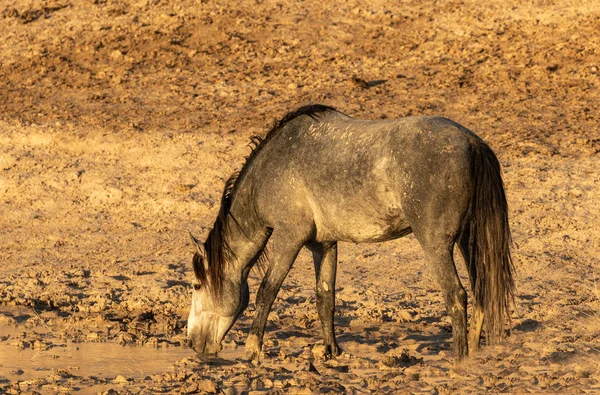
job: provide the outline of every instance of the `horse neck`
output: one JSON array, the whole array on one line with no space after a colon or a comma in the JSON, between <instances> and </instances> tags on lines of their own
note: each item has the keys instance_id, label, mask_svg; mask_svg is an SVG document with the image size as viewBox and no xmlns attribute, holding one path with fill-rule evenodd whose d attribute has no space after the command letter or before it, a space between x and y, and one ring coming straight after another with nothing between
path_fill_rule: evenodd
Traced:
<instances>
[{"instance_id":1,"label":"horse neck","mask_svg":"<svg viewBox=\"0 0 600 395\"><path fill-rule=\"evenodd\" d=\"M234 201L227 217L227 230L224 242L226 242L235 258L236 263L232 269L243 274L244 281L250 268L258 254L263 250L270 234L269 230L261 223L253 210L248 210L248 205L236 205Z\"/></svg>"}]
</instances>

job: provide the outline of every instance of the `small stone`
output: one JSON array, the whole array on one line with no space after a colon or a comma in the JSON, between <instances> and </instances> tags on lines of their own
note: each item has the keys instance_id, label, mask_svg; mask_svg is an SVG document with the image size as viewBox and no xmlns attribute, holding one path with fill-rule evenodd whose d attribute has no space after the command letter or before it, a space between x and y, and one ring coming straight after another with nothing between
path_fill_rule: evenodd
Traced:
<instances>
[{"instance_id":1,"label":"small stone","mask_svg":"<svg viewBox=\"0 0 600 395\"><path fill-rule=\"evenodd\" d=\"M420 378L420 374L415 372L416 373L411 373L408 375L407 376L407 380L410 381L419 381L421 377Z\"/></svg>"},{"instance_id":2,"label":"small stone","mask_svg":"<svg viewBox=\"0 0 600 395\"><path fill-rule=\"evenodd\" d=\"M574 188L569 191L571 192L569 192L572 197L577 198L581 197L583 194L583 192L582 191L575 188Z\"/></svg>"},{"instance_id":3,"label":"small stone","mask_svg":"<svg viewBox=\"0 0 600 395\"><path fill-rule=\"evenodd\" d=\"M114 60L119 60L123 59L123 55L121 51L117 50L115 50L111 52L110 57Z\"/></svg>"},{"instance_id":4,"label":"small stone","mask_svg":"<svg viewBox=\"0 0 600 395\"><path fill-rule=\"evenodd\" d=\"M317 344L312 348L312 353L315 359L324 359L327 355L327 349L325 345L321 344Z\"/></svg>"},{"instance_id":5,"label":"small stone","mask_svg":"<svg viewBox=\"0 0 600 395\"><path fill-rule=\"evenodd\" d=\"M95 341L99 339L99 334L95 332L92 332L87 335L87 339L91 341Z\"/></svg>"},{"instance_id":6,"label":"small stone","mask_svg":"<svg viewBox=\"0 0 600 395\"><path fill-rule=\"evenodd\" d=\"M217 384L210 380L201 380L197 382L198 388L198 390L202 392L203 391L209 393L216 393L218 392L218 388Z\"/></svg>"},{"instance_id":7,"label":"small stone","mask_svg":"<svg viewBox=\"0 0 600 395\"><path fill-rule=\"evenodd\" d=\"M196 383L192 383L190 384L184 388L183 392L187 394L189 394L198 393L199 391L198 384Z\"/></svg>"},{"instance_id":8,"label":"small stone","mask_svg":"<svg viewBox=\"0 0 600 395\"><path fill-rule=\"evenodd\" d=\"M40 340L36 340L33 344L33 349L36 350L44 351L48 349L49 347L45 342Z\"/></svg>"},{"instance_id":9,"label":"small stone","mask_svg":"<svg viewBox=\"0 0 600 395\"><path fill-rule=\"evenodd\" d=\"M400 366L400 359L396 356L391 356L387 355L382 357L379 364L379 368L383 370L384 370L388 368L396 368Z\"/></svg>"},{"instance_id":10,"label":"small stone","mask_svg":"<svg viewBox=\"0 0 600 395\"><path fill-rule=\"evenodd\" d=\"M16 340L18 341L11 342L10 345L18 347L19 349L23 349L28 348L32 345L30 343L22 340Z\"/></svg>"},{"instance_id":11,"label":"small stone","mask_svg":"<svg viewBox=\"0 0 600 395\"><path fill-rule=\"evenodd\" d=\"M262 378L263 388L268 389L272 388L273 386L273 381L267 378Z\"/></svg>"},{"instance_id":12,"label":"small stone","mask_svg":"<svg viewBox=\"0 0 600 395\"><path fill-rule=\"evenodd\" d=\"M113 381L114 383L119 384L127 383L128 381L128 379L121 375L118 375Z\"/></svg>"},{"instance_id":13,"label":"small stone","mask_svg":"<svg viewBox=\"0 0 600 395\"><path fill-rule=\"evenodd\" d=\"M284 388L286 384L285 383L283 380L274 380L273 383L274 388L279 388L277 389Z\"/></svg>"}]
</instances>

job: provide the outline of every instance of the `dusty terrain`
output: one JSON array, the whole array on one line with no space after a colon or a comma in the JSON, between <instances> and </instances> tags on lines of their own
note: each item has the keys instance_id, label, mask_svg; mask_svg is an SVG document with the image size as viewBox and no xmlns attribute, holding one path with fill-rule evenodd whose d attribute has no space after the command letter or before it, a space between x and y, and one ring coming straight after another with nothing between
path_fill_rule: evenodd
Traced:
<instances>
[{"instance_id":1,"label":"dusty terrain","mask_svg":"<svg viewBox=\"0 0 600 395\"><path fill-rule=\"evenodd\" d=\"M596 0L508 0L376 1L354 0L337 4L319 1L105 0L2 0L0 8L0 351L0 392L154 393L158 392L391 393L591 393L600 391L600 128L600 3ZM192 253L187 230L204 239L216 215L225 178L242 165L251 135L264 135L274 120L307 103L325 103L358 118L391 118L414 114L447 116L475 131L493 146L502 164L510 208L518 282L511 336L499 345L487 346L460 367L452 363L450 323L443 310L440 294L414 236L383 244L340 246L336 326L339 341L346 354L332 361L322 361L312 353L321 340L314 298L313 269L307 253L303 252L283 286L270 317L263 361L259 365L238 361L253 314L253 303L226 338L226 350L219 360L201 360L183 346L190 294ZM107 356L120 356L129 364L120 371ZM251 285L254 293L260 275L252 274ZM160 355L166 356L166 364L156 365ZM93 352L101 355L88 368ZM465 281L461 259L456 259Z\"/></svg>"}]
</instances>

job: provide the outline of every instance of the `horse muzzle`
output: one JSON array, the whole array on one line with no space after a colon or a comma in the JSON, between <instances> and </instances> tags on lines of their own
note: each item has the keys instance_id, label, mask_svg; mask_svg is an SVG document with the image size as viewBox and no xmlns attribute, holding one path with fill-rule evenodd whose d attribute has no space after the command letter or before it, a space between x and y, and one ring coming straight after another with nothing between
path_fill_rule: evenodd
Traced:
<instances>
[{"instance_id":1,"label":"horse muzzle","mask_svg":"<svg viewBox=\"0 0 600 395\"><path fill-rule=\"evenodd\" d=\"M212 355L216 354L222 350L222 347L220 343L211 342L206 340L189 338L187 342L188 347L194 350L197 354L202 355Z\"/></svg>"}]
</instances>

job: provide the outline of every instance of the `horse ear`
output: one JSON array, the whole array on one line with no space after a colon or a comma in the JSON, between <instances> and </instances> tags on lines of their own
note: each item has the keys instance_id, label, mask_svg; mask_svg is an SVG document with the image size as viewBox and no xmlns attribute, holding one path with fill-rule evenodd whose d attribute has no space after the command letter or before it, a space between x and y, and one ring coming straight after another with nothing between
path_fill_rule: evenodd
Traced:
<instances>
[{"instance_id":1,"label":"horse ear","mask_svg":"<svg viewBox=\"0 0 600 395\"><path fill-rule=\"evenodd\" d=\"M197 250L197 252L193 258L192 264L196 278L200 281L206 278L206 274L208 271L207 261L206 250L202 242L201 242L193 236L191 232L189 232L190 237Z\"/></svg>"},{"instance_id":2,"label":"horse ear","mask_svg":"<svg viewBox=\"0 0 600 395\"><path fill-rule=\"evenodd\" d=\"M206 251L202 242L201 242L193 236L191 232L189 232L190 237L197 250L198 254L203 258L206 258Z\"/></svg>"}]
</instances>

